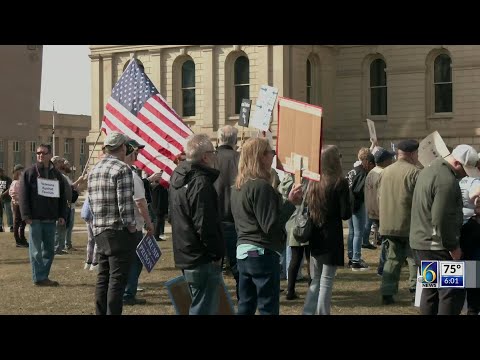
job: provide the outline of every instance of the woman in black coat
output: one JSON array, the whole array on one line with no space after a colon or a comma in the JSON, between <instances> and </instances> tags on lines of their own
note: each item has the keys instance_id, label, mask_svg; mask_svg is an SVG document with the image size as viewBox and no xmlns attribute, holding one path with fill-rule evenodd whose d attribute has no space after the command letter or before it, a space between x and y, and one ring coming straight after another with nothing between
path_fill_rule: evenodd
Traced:
<instances>
[{"instance_id":1,"label":"woman in black coat","mask_svg":"<svg viewBox=\"0 0 480 360\"><path fill-rule=\"evenodd\" d=\"M309 213L314 225L309 241L311 254L310 269L312 279L305 302L303 314L308 315L330 315L332 290L337 266L344 266L344 244L342 220L350 219L352 213L349 188L347 180L343 177L339 149L333 145L329 145L322 149L321 160L321 180L317 182L311 181L307 189L306 198Z\"/></svg>"}]
</instances>

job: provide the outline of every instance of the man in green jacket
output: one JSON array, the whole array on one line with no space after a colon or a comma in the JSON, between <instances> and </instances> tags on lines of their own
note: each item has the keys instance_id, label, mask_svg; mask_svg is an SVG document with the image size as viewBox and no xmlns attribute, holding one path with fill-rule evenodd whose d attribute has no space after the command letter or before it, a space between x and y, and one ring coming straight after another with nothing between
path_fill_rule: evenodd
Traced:
<instances>
[{"instance_id":1,"label":"man in green jacket","mask_svg":"<svg viewBox=\"0 0 480 360\"><path fill-rule=\"evenodd\" d=\"M410 245L413 251L416 262L420 266L422 260L444 260L449 261L462 259L462 253L459 240L463 217L462 209L463 207L461 191L457 180L467 176L480 177L480 172L477 168L479 161L478 152L469 145L458 145L446 159L438 158L421 172L416 185L412 204L410 238ZM421 315L457 315L461 312L465 298L465 290L454 288L423 288L420 305Z\"/></svg>"},{"instance_id":2,"label":"man in green jacket","mask_svg":"<svg viewBox=\"0 0 480 360\"><path fill-rule=\"evenodd\" d=\"M398 160L384 170L380 181L379 200L379 219L380 227L379 232L388 242L388 251L383 270L381 289L383 305L389 305L394 303L393 296L397 294L402 264L407 260L409 267L410 292L414 293L416 288L417 268L413 259L409 243L410 222L412 198L418 175L420 171L416 165L418 161L418 151L419 143L414 140L405 140L398 143Z\"/></svg>"}]
</instances>

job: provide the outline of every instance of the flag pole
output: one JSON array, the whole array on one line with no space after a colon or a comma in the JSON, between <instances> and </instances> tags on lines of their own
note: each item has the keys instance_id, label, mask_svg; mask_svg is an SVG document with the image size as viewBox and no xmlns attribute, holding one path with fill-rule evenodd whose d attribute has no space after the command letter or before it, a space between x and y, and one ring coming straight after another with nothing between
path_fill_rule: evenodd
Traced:
<instances>
[{"instance_id":1,"label":"flag pole","mask_svg":"<svg viewBox=\"0 0 480 360\"><path fill-rule=\"evenodd\" d=\"M55 156L55 115L54 100L53 102L52 120L52 155Z\"/></svg>"},{"instance_id":2,"label":"flag pole","mask_svg":"<svg viewBox=\"0 0 480 360\"><path fill-rule=\"evenodd\" d=\"M102 131L100 130L97 138L90 153L89 157L85 165L85 167L83 171L81 176L83 177L84 176L87 169L92 155L94 151L100 137L102 133Z\"/></svg>"}]
</instances>

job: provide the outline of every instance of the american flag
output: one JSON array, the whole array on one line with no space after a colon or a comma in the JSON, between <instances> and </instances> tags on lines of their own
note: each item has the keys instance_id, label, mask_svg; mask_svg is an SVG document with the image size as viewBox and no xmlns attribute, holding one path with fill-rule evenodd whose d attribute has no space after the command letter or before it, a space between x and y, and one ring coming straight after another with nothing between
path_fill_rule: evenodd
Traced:
<instances>
[{"instance_id":1,"label":"american flag","mask_svg":"<svg viewBox=\"0 0 480 360\"><path fill-rule=\"evenodd\" d=\"M155 173L164 170L161 181L162 186L168 186L171 174L176 166L174 161L183 150L186 140L192 133L191 129L186 126L180 117L167 103L135 60L132 60L112 90L112 94L107 103L102 123L102 130L107 134L111 131L116 131L122 133L146 146L140 151L135 165L149 174Z\"/></svg>"}]
</instances>

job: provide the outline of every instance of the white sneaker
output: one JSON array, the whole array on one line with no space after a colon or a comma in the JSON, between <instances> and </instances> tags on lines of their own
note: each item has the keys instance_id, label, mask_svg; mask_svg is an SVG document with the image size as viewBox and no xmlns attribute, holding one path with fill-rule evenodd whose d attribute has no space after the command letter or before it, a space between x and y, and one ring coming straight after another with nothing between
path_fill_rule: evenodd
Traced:
<instances>
[{"instance_id":1,"label":"white sneaker","mask_svg":"<svg viewBox=\"0 0 480 360\"><path fill-rule=\"evenodd\" d=\"M90 267L90 271L98 271L98 264L95 265L91 264Z\"/></svg>"},{"instance_id":2,"label":"white sneaker","mask_svg":"<svg viewBox=\"0 0 480 360\"><path fill-rule=\"evenodd\" d=\"M88 270L91 266L91 264L87 263L85 263L84 266L84 270Z\"/></svg>"},{"instance_id":3,"label":"white sneaker","mask_svg":"<svg viewBox=\"0 0 480 360\"><path fill-rule=\"evenodd\" d=\"M165 235L160 235L159 238L161 241L165 241L166 239Z\"/></svg>"},{"instance_id":4,"label":"white sneaker","mask_svg":"<svg viewBox=\"0 0 480 360\"><path fill-rule=\"evenodd\" d=\"M145 290L143 288L137 287L137 292L142 292Z\"/></svg>"}]
</instances>

